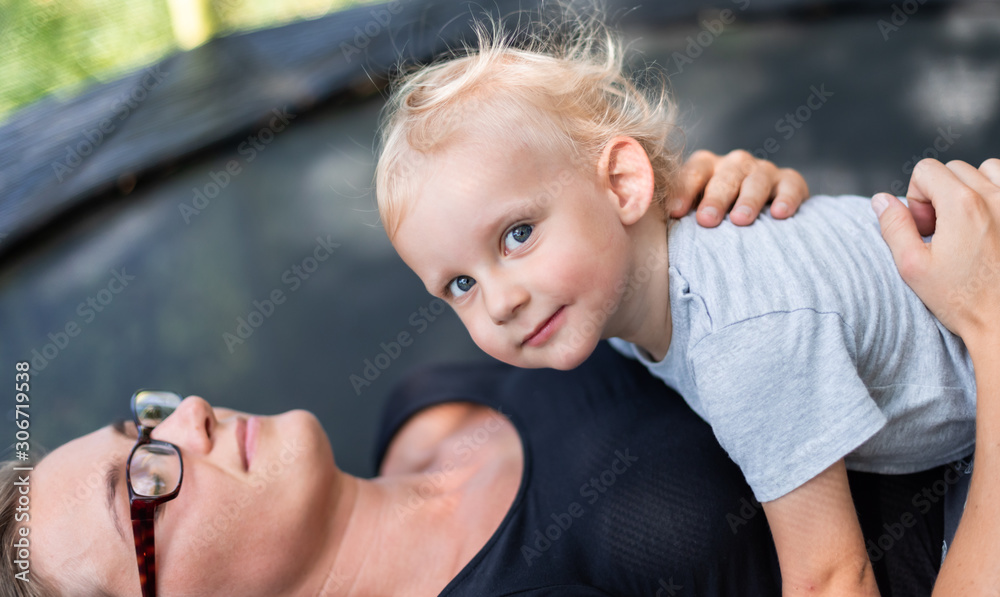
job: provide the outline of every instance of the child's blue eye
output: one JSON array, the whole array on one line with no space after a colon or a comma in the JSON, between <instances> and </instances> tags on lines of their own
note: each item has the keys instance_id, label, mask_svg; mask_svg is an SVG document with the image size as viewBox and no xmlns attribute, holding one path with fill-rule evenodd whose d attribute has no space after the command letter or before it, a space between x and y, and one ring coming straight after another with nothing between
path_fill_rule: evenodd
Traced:
<instances>
[{"instance_id":1,"label":"child's blue eye","mask_svg":"<svg viewBox=\"0 0 1000 597\"><path fill-rule=\"evenodd\" d=\"M448 290L451 296L457 298L463 295L467 292L472 289L476 282L474 278L465 275L454 278L449 284Z\"/></svg>"},{"instance_id":2,"label":"child's blue eye","mask_svg":"<svg viewBox=\"0 0 1000 597\"><path fill-rule=\"evenodd\" d=\"M511 229L506 235L504 239L504 243L506 251L513 251L520 245L527 241L533 230L533 225L521 224Z\"/></svg>"}]
</instances>

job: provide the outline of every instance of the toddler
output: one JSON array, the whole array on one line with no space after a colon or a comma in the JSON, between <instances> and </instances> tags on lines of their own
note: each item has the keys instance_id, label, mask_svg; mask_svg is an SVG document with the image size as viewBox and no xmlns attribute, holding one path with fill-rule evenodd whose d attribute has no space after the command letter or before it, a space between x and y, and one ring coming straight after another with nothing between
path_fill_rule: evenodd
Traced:
<instances>
[{"instance_id":1,"label":"toddler","mask_svg":"<svg viewBox=\"0 0 1000 597\"><path fill-rule=\"evenodd\" d=\"M712 229L697 226L692 216L673 221L663 216L680 155L672 140L674 112L662 85L652 91L625 76L621 43L595 20L581 22L571 36L535 38L518 50L502 35L479 28L479 48L403 76L387 107L376 184L380 213L393 246L429 290L453 307L478 345L491 356L520 367L577 367L605 337L675 389L711 427L763 505L778 551L785 593L878 594L847 482L846 469L892 474L922 471L969 456L974 448L975 390L971 363L962 341L945 329L901 280L867 199L815 197L788 221L764 216L745 229L726 221Z\"/></svg>"}]
</instances>

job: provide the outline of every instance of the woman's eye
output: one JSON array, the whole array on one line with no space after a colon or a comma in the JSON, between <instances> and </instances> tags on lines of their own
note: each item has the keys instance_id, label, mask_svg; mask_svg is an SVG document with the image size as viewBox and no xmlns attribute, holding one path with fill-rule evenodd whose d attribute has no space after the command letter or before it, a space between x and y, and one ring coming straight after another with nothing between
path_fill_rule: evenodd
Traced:
<instances>
[{"instance_id":1,"label":"woman's eye","mask_svg":"<svg viewBox=\"0 0 1000 597\"><path fill-rule=\"evenodd\" d=\"M509 252L514 250L519 246L528 240L533 230L533 225L521 224L511 229L506 235L504 241L505 249Z\"/></svg>"},{"instance_id":2,"label":"woman's eye","mask_svg":"<svg viewBox=\"0 0 1000 597\"><path fill-rule=\"evenodd\" d=\"M457 298L463 295L467 292L472 289L476 282L474 279L468 276L458 276L451 281L448 289L452 297Z\"/></svg>"}]
</instances>

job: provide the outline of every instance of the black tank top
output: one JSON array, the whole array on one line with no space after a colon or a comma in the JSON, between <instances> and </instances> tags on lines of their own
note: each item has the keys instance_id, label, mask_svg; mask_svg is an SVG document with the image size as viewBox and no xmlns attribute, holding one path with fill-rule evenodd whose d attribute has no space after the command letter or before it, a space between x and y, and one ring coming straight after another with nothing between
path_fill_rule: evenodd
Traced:
<instances>
[{"instance_id":1,"label":"black tank top","mask_svg":"<svg viewBox=\"0 0 1000 597\"><path fill-rule=\"evenodd\" d=\"M380 431L376 462L380 463L393 436L409 417L428 406L455 401L468 401L487 406L507 415L520 435L524 454L523 477L513 505L487 544L440 594L444 596L559 595L573 596L780 595L780 575L776 555L764 515L738 469L715 440L710 427L694 414L681 398L635 363L602 344L587 362L574 371L520 370L498 363L433 367L414 374L391 396ZM469 449L480 439L471 437Z\"/></svg>"}]
</instances>

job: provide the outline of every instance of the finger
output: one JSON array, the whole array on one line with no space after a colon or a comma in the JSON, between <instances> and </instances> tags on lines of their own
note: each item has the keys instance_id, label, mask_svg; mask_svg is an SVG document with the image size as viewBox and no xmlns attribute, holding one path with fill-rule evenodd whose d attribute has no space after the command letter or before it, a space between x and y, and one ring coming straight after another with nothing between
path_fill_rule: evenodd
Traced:
<instances>
[{"instance_id":1,"label":"finger","mask_svg":"<svg viewBox=\"0 0 1000 597\"><path fill-rule=\"evenodd\" d=\"M954 160L945 165L935 160L921 160L914 169L910 187L919 193L910 202L910 211L914 216L919 232L925 236L937 229L937 219L966 219L981 220L986 206L983 198L996 193L997 187L980 171L966 162Z\"/></svg>"},{"instance_id":2,"label":"finger","mask_svg":"<svg viewBox=\"0 0 1000 597\"><path fill-rule=\"evenodd\" d=\"M724 156L716 166L714 175L706 186L702 199L698 208L698 221L701 225L711 227L721 222L725 214L734 203L739 194L743 182L747 175L755 169L756 161L751 154L742 150L736 150Z\"/></svg>"},{"instance_id":3,"label":"finger","mask_svg":"<svg viewBox=\"0 0 1000 597\"><path fill-rule=\"evenodd\" d=\"M774 199L770 211L771 215L778 219L783 219L793 215L810 195L808 185L803 177L797 171L790 169L780 169L779 174L779 180L775 187Z\"/></svg>"},{"instance_id":4,"label":"finger","mask_svg":"<svg viewBox=\"0 0 1000 597\"><path fill-rule=\"evenodd\" d=\"M937 159L925 158L914 167L907 192L908 205L918 231L921 235L926 236L935 232L937 213L933 203L948 199L939 195L935 189L954 189L962 186L956 175Z\"/></svg>"},{"instance_id":5,"label":"finger","mask_svg":"<svg viewBox=\"0 0 1000 597\"><path fill-rule=\"evenodd\" d=\"M987 178L983 172L964 161L958 160L952 160L945 166L951 171L966 185L981 196L987 196L996 192L996 186L991 180Z\"/></svg>"},{"instance_id":6,"label":"finger","mask_svg":"<svg viewBox=\"0 0 1000 597\"><path fill-rule=\"evenodd\" d=\"M692 154L688 160L682 165L677 178L678 182L677 189L674 195L668 199L667 204L668 215L673 218L679 218L685 215L690 211L714 173L715 165L719 158L714 154L705 150L698 150Z\"/></svg>"},{"instance_id":7,"label":"finger","mask_svg":"<svg viewBox=\"0 0 1000 597\"><path fill-rule=\"evenodd\" d=\"M915 281L919 279L930 259L929 248L923 243L911 214L897 198L887 193L878 193L872 199L872 207L878 217L882 235L892 254L897 267L903 279L913 287Z\"/></svg>"},{"instance_id":8,"label":"finger","mask_svg":"<svg viewBox=\"0 0 1000 597\"><path fill-rule=\"evenodd\" d=\"M992 158L983 162L979 169L982 174L996 186L1000 188L1000 159Z\"/></svg>"},{"instance_id":9,"label":"finger","mask_svg":"<svg viewBox=\"0 0 1000 597\"><path fill-rule=\"evenodd\" d=\"M916 227L920 235L925 236L930 236L936 231L936 210L932 204L918 201L908 201L908 207L910 212L913 217Z\"/></svg>"},{"instance_id":10,"label":"finger","mask_svg":"<svg viewBox=\"0 0 1000 597\"><path fill-rule=\"evenodd\" d=\"M754 222L763 206L771 199L774 186L774 182L777 178L778 170L771 162L761 160L743 181L736 199L736 204L730 215L731 221L737 225L748 225Z\"/></svg>"},{"instance_id":11,"label":"finger","mask_svg":"<svg viewBox=\"0 0 1000 597\"><path fill-rule=\"evenodd\" d=\"M932 182L944 180L953 181L954 177L943 164L933 158L926 158L919 161L914 167L908 187L906 197L909 203L916 201L924 203L931 203L930 195L924 191L932 186Z\"/></svg>"},{"instance_id":12,"label":"finger","mask_svg":"<svg viewBox=\"0 0 1000 597\"><path fill-rule=\"evenodd\" d=\"M972 190L981 194L995 192L995 185L980 171L963 161L953 160L947 166L935 159L925 158L914 167L907 193L907 199L911 202L916 201L933 205L941 201L946 201L955 195L956 189Z\"/></svg>"}]
</instances>

